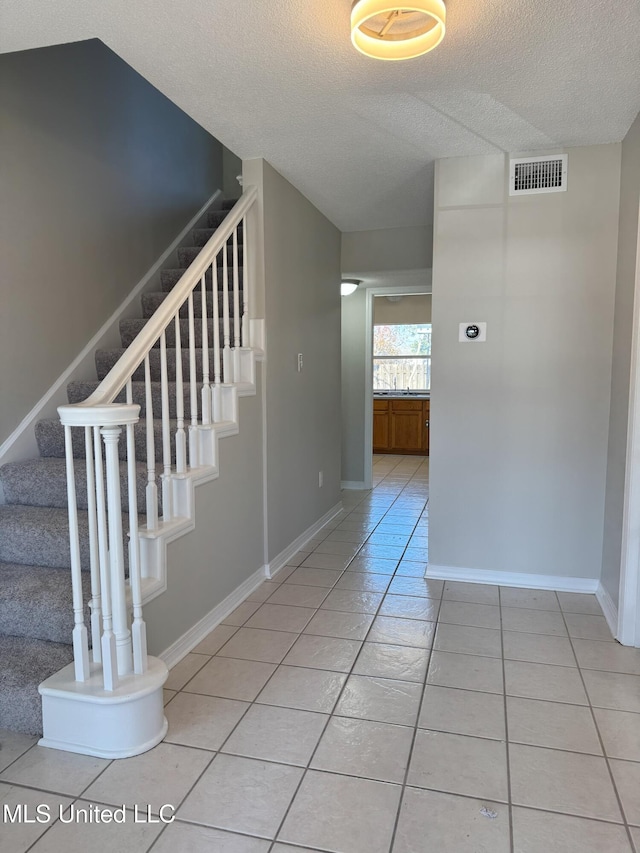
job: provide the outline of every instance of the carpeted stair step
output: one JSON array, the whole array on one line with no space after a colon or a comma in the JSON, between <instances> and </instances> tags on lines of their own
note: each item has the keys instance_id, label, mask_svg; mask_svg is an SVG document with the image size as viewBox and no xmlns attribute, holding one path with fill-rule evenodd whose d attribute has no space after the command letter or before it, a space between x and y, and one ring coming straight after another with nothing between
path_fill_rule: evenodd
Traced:
<instances>
[{"instance_id":1,"label":"carpeted stair step","mask_svg":"<svg viewBox=\"0 0 640 853\"><path fill-rule=\"evenodd\" d=\"M98 350L95 355L96 367L98 379L102 380L127 350L122 348L110 350ZM158 348L150 350L149 359L150 372L152 381L161 381L160 352ZM176 348L167 348L167 367L169 377L175 377L176 361ZM182 360L183 378L185 382L189 380L189 362L190 356L189 349L182 348L181 353ZM201 382L202 376L202 358L203 350L195 347L196 365L196 379ZM144 381L144 365L141 365L133 374L133 381ZM214 365L213 349L209 348L209 363L210 377L213 377Z\"/></svg>"},{"instance_id":2,"label":"carpeted stair step","mask_svg":"<svg viewBox=\"0 0 640 853\"><path fill-rule=\"evenodd\" d=\"M11 636L28 637L55 643L70 643L72 638L73 620L71 574L68 569L0 563L0 623L3 633ZM86 620L89 625L90 573L84 572L82 577L86 609Z\"/></svg>"},{"instance_id":3,"label":"carpeted stair step","mask_svg":"<svg viewBox=\"0 0 640 853\"><path fill-rule=\"evenodd\" d=\"M0 507L0 562L55 568L70 568L69 527L67 509L51 507L14 506L4 505ZM90 567L89 554L88 515L86 511L78 510L78 522L81 565L82 569L88 571ZM126 544L128 525L127 516L123 513L123 536ZM127 546L124 547L125 567L128 563ZM140 524L146 524L146 519L142 518Z\"/></svg>"},{"instance_id":4,"label":"carpeted stair step","mask_svg":"<svg viewBox=\"0 0 640 853\"><path fill-rule=\"evenodd\" d=\"M3 488L6 504L13 505L67 508L67 498L66 461L61 458L50 457L32 459L6 464L0 468L0 482ZM74 465L76 492L76 501L79 509L87 509L87 468L85 458L79 458ZM138 512L142 513L146 512L145 492L147 481L146 465L137 461L137 500ZM120 486L122 505L124 509L128 509L128 482L126 462L120 462Z\"/></svg>"},{"instance_id":5,"label":"carpeted stair step","mask_svg":"<svg viewBox=\"0 0 640 853\"><path fill-rule=\"evenodd\" d=\"M207 221L209 228L216 229L223 223L229 212L229 209L218 210L209 212ZM240 229L242 229L242 223L240 223Z\"/></svg>"},{"instance_id":6,"label":"carpeted stair step","mask_svg":"<svg viewBox=\"0 0 640 853\"><path fill-rule=\"evenodd\" d=\"M211 226L211 217L209 221L210 227L206 228L200 228L192 230L192 235L194 246L203 247L218 229L219 224L224 220L228 211L224 211L219 213L224 214L221 218L220 222ZM243 227L241 222L238 228L238 241L240 245L243 237Z\"/></svg>"},{"instance_id":7,"label":"carpeted stair step","mask_svg":"<svg viewBox=\"0 0 640 853\"><path fill-rule=\"evenodd\" d=\"M152 292L144 294L141 299L144 318L150 318L166 299L169 293L164 292ZM202 304L200 290L194 300L194 317L202 319ZM207 312L207 317L213 317L213 296L212 292L206 292ZM229 286L229 313L230 317L234 317L234 299L233 286ZM223 293L219 291L218 296L218 304L219 316L222 317L224 300ZM186 303L180 308L180 316L184 319L188 319L188 304ZM242 288L239 288L239 301L240 315L242 314L243 298L243 293Z\"/></svg>"},{"instance_id":8,"label":"carpeted stair step","mask_svg":"<svg viewBox=\"0 0 640 853\"><path fill-rule=\"evenodd\" d=\"M38 685L47 678L64 667L72 661L73 653L71 645L49 642L38 639L0 635L0 728L31 734L41 734L42 727L41 699L38 692Z\"/></svg>"},{"instance_id":9,"label":"carpeted stair step","mask_svg":"<svg viewBox=\"0 0 640 853\"><path fill-rule=\"evenodd\" d=\"M39 452L42 457L64 458L65 452L64 428L58 419L44 419L36 423L35 431ZM146 462L146 420L142 419L134 425L134 432L136 459L141 462ZM85 459L84 435L82 429L72 429L73 456L77 459ZM159 418L153 421L154 431L155 453L156 462L162 461L162 423ZM126 461L126 443L121 437L118 447L120 460ZM170 422L172 435L176 435L177 421L173 418ZM172 463L175 463L175 453L172 441Z\"/></svg>"},{"instance_id":10,"label":"carpeted stair step","mask_svg":"<svg viewBox=\"0 0 640 853\"><path fill-rule=\"evenodd\" d=\"M200 245L193 247L181 247L177 249L178 265L184 268L188 267L198 256L202 248ZM231 243L227 243L227 262L230 270L233 262L233 247ZM238 246L238 259L239 265L242 265L243 255L243 247L241 243ZM218 268L223 267L223 253L219 252L216 259Z\"/></svg>"},{"instance_id":11,"label":"carpeted stair step","mask_svg":"<svg viewBox=\"0 0 640 853\"><path fill-rule=\"evenodd\" d=\"M70 403L78 403L84 401L98 387L99 382L93 381L91 382L71 382L67 387L67 394ZM132 382L132 395L133 403L141 405L140 416L146 418L145 382ZM161 382L151 382L153 412L155 416L161 415ZM169 406L170 418L175 419L177 415L176 408L176 386L175 382L168 382L169 394ZM190 393L189 386L185 383L183 388L184 408L185 421L189 421L191 416L190 407ZM115 402L125 402L125 392L122 391L116 398ZM197 386L198 394L198 407L200 410L200 394L202 385L198 382ZM186 429L189 423L184 423Z\"/></svg>"},{"instance_id":12,"label":"carpeted stair step","mask_svg":"<svg viewBox=\"0 0 640 853\"><path fill-rule=\"evenodd\" d=\"M147 319L132 318L119 321L119 326L122 346L126 348L132 343L148 322ZM189 345L189 320L180 320L181 345L186 349ZM175 327L172 322L167 328L166 335L167 347L175 348ZM202 322L195 323L194 332L194 342L196 347L201 347L203 338L202 333ZM208 319L208 338L209 346L213 345L213 320ZM220 342L222 347L223 337L223 322L221 318L219 324ZM233 323L231 323L230 334L233 335ZM158 340L155 345L157 349L161 345Z\"/></svg>"},{"instance_id":13,"label":"carpeted stair step","mask_svg":"<svg viewBox=\"0 0 640 853\"><path fill-rule=\"evenodd\" d=\"M183 276L185 272L184 268L177 269L173 268L167 268L160 271L160 279L161 289L166 292L172 290ZM205 283L210 289L212 286L212 272L210 268L205 275ZM220 287L223 283L223 272L221 268L217 268L217 282ZM239 284L242 288L243 276L243 268L239 267ZM193 291L199 293L201 285L197 284ZM232 275L229 275L229 281L232 285Z\"/></svg>"},{"instance_id":14,"label":"carpeted stair step","mask_svg":"<svg viewBox=\"0 0 640 853\"><path fill-rule=\"evenodd\" d=\"M237 203L239 199L237 198L233 198L231 199L224 199L221 204L221 210L229 212Z\"/></svg>"}]
</instances>

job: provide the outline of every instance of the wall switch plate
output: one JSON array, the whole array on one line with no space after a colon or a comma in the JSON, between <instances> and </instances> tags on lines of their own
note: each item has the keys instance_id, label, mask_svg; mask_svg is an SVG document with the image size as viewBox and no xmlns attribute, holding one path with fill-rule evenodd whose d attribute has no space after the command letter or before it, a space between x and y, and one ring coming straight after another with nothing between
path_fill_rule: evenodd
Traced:
<instances>
[{"instance_id":1,"label":"wall switch plate","mask_svg":"<svg viewBox=\"0 0 640 853\"><path fill-rule=\"evenodd\" d=\"M297 372L302 372L303 368L303 355L304 354L300 353L297 356Z\"/></svg>"},{"instance_id":2,"label":"wall switch plate","mask_svg":"<svg viewBox=\"0 0 640 853\"><path fill-rule=\"evenodd\" d=\"M323 471L319 471L318 482L319 488L322 488L323 486Z\"/></svg>"},{"instance_id":3,"label":"wall switch plate","mask_svg":"<svg viewBox=\"0 0 640 853\"><path fill-rule=\"evenodd\" d=\"M486 334L487 322L474 322L471 321L467 322L459 323L459 342L486 342Z\"/></svg>"}]
</instances>

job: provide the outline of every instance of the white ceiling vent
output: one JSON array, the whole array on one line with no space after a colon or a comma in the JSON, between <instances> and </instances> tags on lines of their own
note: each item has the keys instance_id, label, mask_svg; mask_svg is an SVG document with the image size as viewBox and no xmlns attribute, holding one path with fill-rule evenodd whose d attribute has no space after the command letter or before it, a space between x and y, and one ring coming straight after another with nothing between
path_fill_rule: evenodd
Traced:
<instances>
[{"instance_id":1,"label":"white ceiling vent","mask_svg":"<svg viewBox=\"0 0 640 853\"><path fill-rule=\"evenodd\" d=\"M567 191L567 162L568 156L564 154L538 157L510 159L509 195L516 195Z\"/></svg>"}]
</instances>

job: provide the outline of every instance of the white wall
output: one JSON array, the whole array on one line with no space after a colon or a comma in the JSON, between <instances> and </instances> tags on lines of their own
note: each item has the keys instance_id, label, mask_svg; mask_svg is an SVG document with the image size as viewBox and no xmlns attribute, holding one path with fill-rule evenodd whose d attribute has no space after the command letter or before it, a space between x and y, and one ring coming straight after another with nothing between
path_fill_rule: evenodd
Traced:
<instances>
[{"instance_id":1,"label":"white wall","mask_svg":"<svg viewBox=\"0 0 640 853\"><path fill-rule=\"evenodd\" d=\"M433 363L431 404L430 565L440 567L598 579L601 567L610 390L620 174L620 145L569 149L568 192L511 198L506 194L507 156L445 159L436 164L433 288ZM459 322L487 321L487 343L458 343Z\"/></svg>"},{"instance_id":2,"label":"white wall","mask_svg":"<svg viewBox=\"0 0 640 853\"><path fill-rule=\"evenodd\" d=\"M638 259L640 188L640 116L638 116L622 144L622 156L617 274L615 304L613 360L611 378L611 409L610 413L604 539L602 563L602 583L614 602L618 604L621 557L621 548L625 483L625 469L627 458L627 437L634 303L636 299Z\"/></svg>"},{"instance_id":3,"label":"white wall","mask_svg":"<svg viewBox=\"0 0 640 853\"><path fill-rule=\"evenodd\" d=\"M363 483L365 476L364 443L365 419L365 409L368 399L365 386L366 368L366 336L371 333L366 324L366 290L360 286L354 293L342 298L341 324L342 322L342 368L341 372L342 392L342 480L349 483Z\"/></svg>"}]
</instances>

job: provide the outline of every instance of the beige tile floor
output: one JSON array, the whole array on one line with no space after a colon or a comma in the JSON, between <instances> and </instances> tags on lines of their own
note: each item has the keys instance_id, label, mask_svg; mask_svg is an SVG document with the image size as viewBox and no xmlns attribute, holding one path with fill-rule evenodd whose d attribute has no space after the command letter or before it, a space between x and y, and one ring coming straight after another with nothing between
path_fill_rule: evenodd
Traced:
<instances>
[{"instance_id":1,"label":"beige tile floor","mask_svg":"<svg viewBox=\"0 0 640 853\"><path fill-rule=\"evenodd\" d=\"M53 817L73 804L127 805L126 822L119 824L0 824L0 849L3 853L95 851L261 853L595 853L640 853L640 652L614 644L594 596L425 580L428 526L428 460L409 457L375 457L373 492L344 492L344 510L272 580L263 584L171 672L166 692L170 730L165 742L143 756L112 762L43 749L27 736L0 734L0 798L4 804L49 804ZM133 821L135 804L157 815L162 804L175 805L177 818L172 824Z\"/></svg>"}]
</instances>

